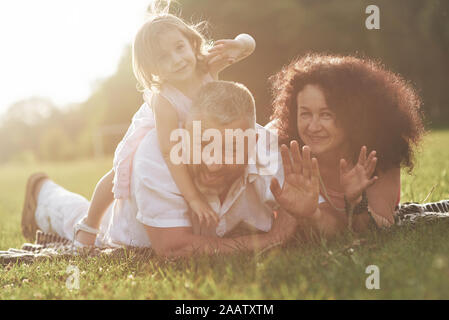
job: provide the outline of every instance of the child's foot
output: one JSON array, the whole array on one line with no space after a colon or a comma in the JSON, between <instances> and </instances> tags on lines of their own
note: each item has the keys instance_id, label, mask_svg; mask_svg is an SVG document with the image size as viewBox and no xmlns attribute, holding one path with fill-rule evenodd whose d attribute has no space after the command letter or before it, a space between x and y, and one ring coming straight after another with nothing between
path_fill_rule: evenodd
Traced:
<instances>
[{"instance_id":1,"label":"child's foot","mask_svg":"<svg viewBox=\"0 0 449 320\"><path fill-rule=\"evenodd\" d=\"M49 178L45 173L35 173L30 176L27 183L24 204L22 214L22 220L21 224L22 228L22 232L24 236L27 240L34 241L36 232L38 228L35 219L35 214L39 192L43 183Z\"/></svg>"},{"instance_id":2,"label":"child's foot","mask_svg":"<svg viewBox=\"0 0 449 320\"><path fill-rule=\"evenodd\" d=\"M97 235L80 230L77 233L75 236L75 240L79 242L81 244L85 246L94 246Z\"/></svg>"}]
</instances>

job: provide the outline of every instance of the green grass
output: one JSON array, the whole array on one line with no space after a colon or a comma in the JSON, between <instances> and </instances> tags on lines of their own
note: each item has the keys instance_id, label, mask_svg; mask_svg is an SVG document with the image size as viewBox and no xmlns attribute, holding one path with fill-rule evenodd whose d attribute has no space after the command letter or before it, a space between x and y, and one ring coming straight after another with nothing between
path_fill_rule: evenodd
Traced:
<instances>
[{"instance_id":1,"label":"green grass","mask_svg":"<svg viewBox=\"0 0 449 320\"><path fill-rule=\"evenodd\" d=\"M198 257L172 262L156 258L143 263L125 259L95 258L88 260L79 259L47 261L26 265L0 266L0 299L418 299L449 299L449 222L441 222L436 224L419 226L413 229L384 232L370 232L363 236L367 241L358 246L351 235L346 234L332 241L322 241L318 243L303 243L298 239L286 248L277 248L260 255L238 253L233 256ZM98 161L83 161L51 164L11 164L0 167L0 250L19 246L25 241L20 232L20 219L26 179L30 173L40 170L47 172L53 179L68 189L89 197L97 181L110 167L111 159ZM422 201L433 190L427 201L434 201L449 197L449 131L434 131L427 136L412 177L404 173L402 179L402 201ZM365 268L372 263L380 268L380 290L367 290L365 286ZM76 265L81 271L80 290L69 291L65 284L68 276L66 269L68 265ZM345 253L349 245L355 250L351 255Z\"/></svg>"}]
</instances>

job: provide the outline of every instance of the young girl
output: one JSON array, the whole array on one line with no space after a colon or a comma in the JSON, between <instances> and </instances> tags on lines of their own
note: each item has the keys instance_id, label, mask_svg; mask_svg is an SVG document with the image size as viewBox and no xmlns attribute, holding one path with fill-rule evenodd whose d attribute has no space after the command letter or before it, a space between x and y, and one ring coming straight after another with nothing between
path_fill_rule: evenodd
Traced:
<instances>
[{"instance_id":1,"label":"young girl","mask_svg":"<svg viewBox=\"0 0 449 320\"><path fill-rule=\"evenodd\" d=\"M134 116L131 125L116 150L112 169L99 181L93 195L87 217L80 222L76 229L75 241L78 246L93 245L103 214L114 198L123 199L128 197L133 156L140 142L149 130L156 128L158 134L159 146L173 178L191 209L201 223L211 224L219 222L217 215L197 190L185 165L174 165L170 160L169 155L174 142L170 142L170 133L183 124L189 111L192 99L202 84L218 78L218 73L228 66L250 55L255 50L255 41L250 35L242 34L231 40L218 40L208 52L205 39L195 26L188 25L181 19L169 13L159 13L151 16L142 26L136 35L133 45L133 70L138 81L144 89L144 103Z\"/></svg>"}]
</instances>

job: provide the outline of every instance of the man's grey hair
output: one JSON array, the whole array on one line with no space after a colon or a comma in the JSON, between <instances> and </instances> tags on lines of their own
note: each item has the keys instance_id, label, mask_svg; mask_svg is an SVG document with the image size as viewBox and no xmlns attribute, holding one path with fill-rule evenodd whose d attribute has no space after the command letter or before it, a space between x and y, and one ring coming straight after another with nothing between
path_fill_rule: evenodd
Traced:
<instances>
[{"instance_id":1,"label":"man's grey hair","mask_svg":"<svg viewBox=\"0 0 449 320\"><path fill-rule=\"evenodd\" d=\"M203 116L216 121L221 124L228 124L236 120L241 119L246 117L253 128L255 127L256 118L255 111L255 101L250 91L243 85L239 83L227 81L212 81L202 86L192 104L191 115L194 119Z\"/></svg>"}]
</instances>

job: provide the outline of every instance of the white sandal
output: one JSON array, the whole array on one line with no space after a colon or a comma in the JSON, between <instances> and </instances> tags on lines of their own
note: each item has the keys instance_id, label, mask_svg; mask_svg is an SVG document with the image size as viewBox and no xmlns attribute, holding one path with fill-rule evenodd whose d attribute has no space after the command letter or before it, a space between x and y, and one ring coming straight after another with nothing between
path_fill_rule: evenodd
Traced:
<instances>
[{"instance_id":1,"label":"white sandal","mask_svg":"<svg viewBox=\"0 0 449 320\"><path fill-rule=\"evenodd\" d=\"M86 245L76 240L76 236L79 231L83 231L92 234L96 236L99 234L100 230L89 226L84 222L87 218L87 216L81 219L74 227L73 245L77 248L82 248L91 247L93 246Z\"/></svg>"}]
</instances>

